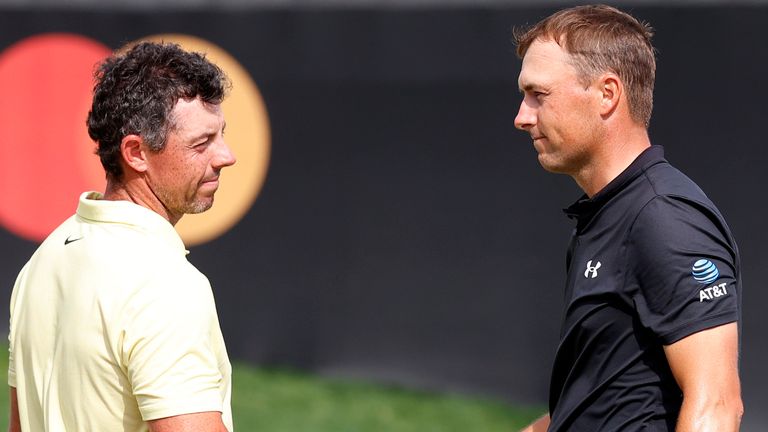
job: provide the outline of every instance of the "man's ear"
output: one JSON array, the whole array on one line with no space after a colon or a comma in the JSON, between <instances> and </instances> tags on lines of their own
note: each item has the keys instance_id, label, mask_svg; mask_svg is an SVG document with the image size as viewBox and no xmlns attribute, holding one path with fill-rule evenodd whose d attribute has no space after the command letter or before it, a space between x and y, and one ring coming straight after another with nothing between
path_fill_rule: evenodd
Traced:
<instances>
[{"instance_id":1,"label":"man's ear","mask_svg":"<svg viewBox=\"0 0 768 432\"><path fill-rule=\"evenodd\" d=\"M624 90L622 83L618 76L613 73L606 73L598 80L598 85L601 96L600 105L600 115L604 117L610 116L615 111L619 104Z\"/></svg>"},{"instance_id":2,"label":"man's ear","mask_svg":"<svg viewBox=\"0 0 768 432\"><path fill-rule=\"evenodd\" d=\"M127 135L122 140L120 144L120 152L123 160L127 166L137 172L145 172L147 169L146 148L144 145L142 137L138 135Z\"/></svg>"}]
</instances>

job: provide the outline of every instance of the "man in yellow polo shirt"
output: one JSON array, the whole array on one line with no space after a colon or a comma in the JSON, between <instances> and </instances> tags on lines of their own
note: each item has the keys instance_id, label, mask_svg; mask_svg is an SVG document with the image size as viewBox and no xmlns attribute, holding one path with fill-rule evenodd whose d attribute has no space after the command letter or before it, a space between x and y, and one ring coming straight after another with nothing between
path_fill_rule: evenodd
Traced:
<instances>
[{"instance_id":1,"label":"man in yellow polo shirt","mask_svg":"<svg viewBox=\"0 0 768 432\"><path fill-rule=\"evenodd\" d=\"M222 71L199 54L186 52L174 44L140 43L107 59L97 71L92 109L88 119L89 134L98 144L98 153L107 174L107 191L82 193L76 212L45 240L18 275L11 301L9 383L11 387L11 431L163 431L233 432L230 403L231 371L208 279L186 260L187 251L173 226L185 213L198 213L211 208L221 169L236 163L233 155L223 140L224 119L220 104L230 84Z\"/></svg>"}]
</instances>

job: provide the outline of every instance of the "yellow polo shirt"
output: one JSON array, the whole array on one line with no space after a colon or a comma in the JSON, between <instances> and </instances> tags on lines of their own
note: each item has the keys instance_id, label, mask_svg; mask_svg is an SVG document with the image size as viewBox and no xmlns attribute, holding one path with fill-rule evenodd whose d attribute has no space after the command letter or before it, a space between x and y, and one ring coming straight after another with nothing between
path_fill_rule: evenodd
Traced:
<instances>
[{"instance_id":1,"label":"yellow polo shirt","mask_svg":"<svg viewBox=\"0 0 768 432\"><path fill-rule=\"evenodd\" d=\"M97 192L81 194L76 214L63 223L42 244L19 274L11 297L9 384L17 389L22 431L148 431L145 421L177 415L219 410L227 428L233 431L230 403L231 391L231 368L220 329L211 288L207 278L187 261L183 243L170 223L155 212L127 201L104 201Z\"/></svg>"}]
</instances>

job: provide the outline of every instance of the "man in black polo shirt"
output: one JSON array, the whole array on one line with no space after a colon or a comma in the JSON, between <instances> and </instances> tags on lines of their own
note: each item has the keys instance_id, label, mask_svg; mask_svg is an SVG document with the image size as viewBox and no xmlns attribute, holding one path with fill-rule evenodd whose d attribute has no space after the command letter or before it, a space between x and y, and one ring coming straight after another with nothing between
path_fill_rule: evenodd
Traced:
<instances>
[{"instance_id":1,"label":"man in black polo shirt","mask_svg":"<svg viewBox=\"0 0 768 432\"><path fill-rule=\"evenodd\" d=\"M655 65L650 28L629 15L608 6L581 6L557 12L517 37L518 53L523 59L518 83L524 96L514 125L530 134L541 165L550 172L569 174L586 194L565 211L577 223L567 255L568 270L562 330L551 379L549 412L525 431L738 431L742 410L738 369L738 327L741 295L739 253L735 242L719 210L692 181L665 161L662 147L651 146L647 131L652 105Z\"/></svg>"}]
</instances>

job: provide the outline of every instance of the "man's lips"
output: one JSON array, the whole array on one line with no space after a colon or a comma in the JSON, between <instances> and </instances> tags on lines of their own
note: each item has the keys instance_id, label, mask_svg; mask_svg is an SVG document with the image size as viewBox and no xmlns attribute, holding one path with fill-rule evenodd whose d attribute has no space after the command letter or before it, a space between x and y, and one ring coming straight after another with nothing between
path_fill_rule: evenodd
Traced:
<instances>
[{"instance_id":1,"label":"man's lips","mask_svg":"<svg viewBox=\"0 0 768 432\"><path fill-rule=\"evenodd\" d=\"M542 140L546 138L546 137L542 135L535 136L531 136L533 146L536 151L540 153L544 151L545 144L542 143Z\"/></svg>"},{"instance_id":2,"label":"man's lips","mask_svg":"<svg viewBox=\"0 0 768 432\"><path fill-rule=\"evenodd\" d=\"M218 186L219 180L218 176L214 178L208 179L201 182L201 185L216 186Z\"/></svg>"}]
</instances>

